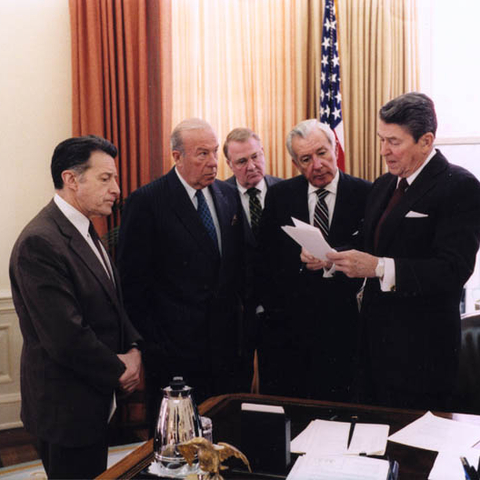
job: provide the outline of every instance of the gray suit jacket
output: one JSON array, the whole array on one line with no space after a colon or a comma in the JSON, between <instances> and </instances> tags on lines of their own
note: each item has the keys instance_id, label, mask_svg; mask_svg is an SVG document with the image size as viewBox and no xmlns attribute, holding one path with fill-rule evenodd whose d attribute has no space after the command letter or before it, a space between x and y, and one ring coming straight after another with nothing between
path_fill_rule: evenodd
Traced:
<instances>
[{"instance_id":1,"label":"gray suit jacket","mask_svg":"<svg viewBox=\"0 0 480 480\"><path fill-rule=\"evenodd\" d=\"M126 366L117 358L117 353L124 353L132 343L142 339L131 324L123 308L119 280L114 268L117 291L89 245L52 200L23 230L12 251L10 262L10 275L13 299L19 319L24 342L21 358L21 383L22 405L21 417L27 430L45 441L73 447L92 444L104 434L114 390Z\"/></svg>"}]
</instances>

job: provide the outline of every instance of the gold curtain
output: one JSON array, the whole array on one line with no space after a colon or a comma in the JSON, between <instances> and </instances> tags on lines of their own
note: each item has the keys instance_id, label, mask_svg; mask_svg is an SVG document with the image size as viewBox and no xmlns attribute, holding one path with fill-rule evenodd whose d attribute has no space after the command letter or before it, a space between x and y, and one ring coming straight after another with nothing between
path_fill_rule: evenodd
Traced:
<instances>
[{"instance_id":1,"label":"gold curtain","mask_svg":"<svg viewBox=\"0 0 480 480\"><path fill-rule=\"evenodd\" d=\"M221 144L232 127L248 126L259 134L264 144L268 173L288 178L296 174L285 148L285 136L295 124L306 118L318 117L320 86L321 46L324 0L175 0L172 5L173 57L173 99L172 126L187 117L198 116L210 122L217 132ZM376 136L378 110L388 100L404 92L415 90L418 84L415 0L336 0L341 68L346 172L372 180L384 172ZM225 162L219 161L219 178L226 178L231 174Z\"/></svg>"},{"instance_id":2,"label":"gold curtain","mask_svg":"<svg viewBox=\"0 0 480 480\"><path fill-rule=\"evenodd\" d=\"M356 176L372 180L384 173L385 167L380 157L380 149L377 134L378 111L382 105L391 99L403 93L416 90L419 86L417 35L417 24L415 0L337 0L337 17L339 32L339 41L342 85L343 113L345 135L346 171Z\"/></svg>"},{"instance_id":3,"label":"gold curtain","mask_svg":"<svg viewBox=\"0 0 480 480\"><path fill-rule=\"evenodd\" d=\"M291 162L286 153L285 138L291 127L306 116L305 64L306 40L302 27L307 18L307 5L305 1L251 0L175 0L172 5L172 30L175 34L172 42L173 62L173 98L172 125L176 125L182 119L195 116L203 118L211 123L218 135L221 146L230 129L242 126L250 127L260 135L264 144L267 173L289 178L293 174ZM231 175L226 162L219 160L219 178L225 178Z\"/></svg>"}]
</instances>

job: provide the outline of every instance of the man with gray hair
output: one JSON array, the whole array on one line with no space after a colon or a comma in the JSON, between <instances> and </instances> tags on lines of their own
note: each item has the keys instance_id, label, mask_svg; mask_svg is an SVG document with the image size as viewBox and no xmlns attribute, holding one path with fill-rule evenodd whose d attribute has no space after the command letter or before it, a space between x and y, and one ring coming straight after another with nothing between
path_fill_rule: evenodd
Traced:
<instances>
[{"instance_id":1,"label":"man with gray hair","mask_svg":"<svg viewBox=\"0 0 480 480\"><path fill-rule=\"evenodd\" d=\"M119 242L118 258L126 306L133 322L145 338L145 362L148 412L151 428L154 423L161 394L160 388L167 385L175 374L183 376L186 382L195 389L195 398L199 403L209 396L249 389L245 366L251 361L244 358L240 298L242 275L243 241L241 207L236 192L231 186L216 180L217 169L218 139L211 126L202 119L188 119L180 123L171 134L172 155L176 165L168 174L138 189L130 195L123 211Z\"/></svg>"},{"instance_id":2,"label":"man with gray hair","mask_svg":"<svg viewBox=\"0 0 480 480\"><path fill-rule=\"evenodd\" d=\"M261 392L342 401L351 400L354 375L357 338L357 314L356 294L361 282L347 278L344 274L326 274L327 268L314 271L305 269L300 257L300 247L281 230L282 225L292 225L292 217L318 227L332 247L339 249L353 242L363 216L365 203L371 183L345 174L337 169L337 147L334 134L328 126L315 119L299 122L287 136L287 149L301 175L272 186L268 191L259 236L262 265L261 283L263 304L266 310L266 318L263 326L259 354ZM330 265L317 264L318 268Z\"/></svg>"}]
</instances>

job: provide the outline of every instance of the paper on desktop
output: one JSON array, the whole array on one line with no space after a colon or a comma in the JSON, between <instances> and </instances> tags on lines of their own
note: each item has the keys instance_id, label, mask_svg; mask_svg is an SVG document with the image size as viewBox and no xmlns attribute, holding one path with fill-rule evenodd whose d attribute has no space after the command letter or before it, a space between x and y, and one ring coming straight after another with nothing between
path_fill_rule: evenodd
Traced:
<instances>
[{"instance_id":1,"label":"paper on desktop","mask_svg":"<svg viewBox=\"0 0 480 480\"><path fill-rule=\"evenodd\" d=\"M389 462L386 460L376 459L367 457L334 455L324 456L316 456L308 454L298 458L296 462L288 475L287 480L386 480L389 472Z\"/></svg>"},{"instance_id":2,"label":"paper on desktop","mask_svg":"<svg viewBox=\"0 0 480 480\"><path fill-rule=\"evenodd\" d=\"M477 467L480 454L480 450L469 448L471 449L440 451L437 456L432 469L428 477L429 480L465 480L465 473L459 457L466 457L470 465Z\"/></svg>"},{"instance_id":3,"label":"paper on desktop","mask_svg":"<svg viewBox=\"0 0 480 480\"><path fill-rule=\"evenodd\" d=\"M389 437L388 440L406 445L435 451L446 450L456 450L471 447L480 441L480 426L434 416L431 412L427 412L421 417Z\"/></svg>"},{"instance_id":4,"label":"paper on desktop","mask_svg":"<svg viewBox=\"0 0 480 480\"><path fill-rule=\"evenodd\" d=\"M361 453L365 453L369 455L382 455L385 453L389 429L389 425L356 423L351 443L349 448L347 448L350 426L350 422L340 422L321 420L313 420L291 443L291 451L298 453L306 453L315 455L326 454L341 454L358 455Z\"/></svg>"},{"instance_id":5,"label":"paper on desktop","mask_svg":"<svg viewBox=\"0 0 480 480\"><path fill-rule=\"evenodd\" d=\"M281 228L294 240L311 254L315 257L321 260L327 260L326 255L328 252L335 251L330 246L318 228L292 217L292 220L295 226L282 226Z\"/></svg>"}]
</instances>

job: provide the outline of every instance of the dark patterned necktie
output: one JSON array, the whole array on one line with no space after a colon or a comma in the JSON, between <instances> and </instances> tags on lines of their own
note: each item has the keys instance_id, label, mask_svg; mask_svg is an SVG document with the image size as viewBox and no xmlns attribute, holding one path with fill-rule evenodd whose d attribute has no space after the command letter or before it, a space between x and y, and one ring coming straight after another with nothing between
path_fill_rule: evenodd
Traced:
<instances>
[{"instance_id":1,"label":"dark patterned necktie","mask_svg":"<svg viewBox=\"0 0 480 480\"><path fill-rule=\"evenodd\" d=\"M112 282L113 280L111 276L109 265L110 267L109 261L104 252L101 246L101 241L96 231L92 222L90 220L89 229L89 233L92 239L95 246L100 254L101 257L105 267L107 275Z\"/></svg>"},{"instance_id":2,"label":"dark patterned necktie","mask_svg":"<svg viewBox=\"0 0 480 480\"><path fill-rule=\"evenodd\" d=\"M406 178L402 178L398 184L392 195L388 204L379 220L376 227L374 237L374 243L375 251L377 250L379 238L380 234L381 226L393 208L399 203L409 185Z\"/></svg>"},{"instance_id":3,"label":"dark patterned necktie","mask_svg":"<svg viewBox=\"0 0 480 480\"><path fill-rule=\"evenodd\" d=\"M247 189L247 193L249 196L249 206L251 225L252 231L256 237L258 233L259 226L262 213L262 209L259 197L258 196L260 190L254 187Z\"/></svg>"},{"instance_id":4,"label":"dark patterned necktie","mask_svg":"<svg viewBox=\"0 0 480 480\"><path fill-rule=\"evenodd\" d=\"M216 248L218 249L218 242L217 235L215 227L212 216L204 195L201 190L197 190L196 195L198 203L198 207L197 210L202 221L209 235L212 239Z\"/></svg>"},{"instance_id":5,"label":"dark patterned necktie","mask_svg":"<svg viewBox=\"0 0 480 480\"><path fill-rule=\"evenodd\" d=\"M328 239L329 231L329 216L328 207L325 201L325 197L328 195L328 191L324 189L319 189L316 191L317 195L317 202L315 207L314 216L314 226L320 229L323 235L326 240Z\"/></svg>"}]
</instances>

